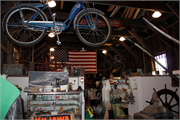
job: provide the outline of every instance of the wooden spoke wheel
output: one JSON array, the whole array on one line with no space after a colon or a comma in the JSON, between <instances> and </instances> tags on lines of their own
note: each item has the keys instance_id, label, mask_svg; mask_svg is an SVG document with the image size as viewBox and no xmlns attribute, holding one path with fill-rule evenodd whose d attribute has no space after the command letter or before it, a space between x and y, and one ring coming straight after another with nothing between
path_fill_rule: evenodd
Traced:
<instances>
[{"instance_id":1,"label":"wooden spoke wheel","mask_svg":"<svg viewBox=\"0 0 180 120\"><path fill-rule=\"evenodd\" d=\"M114 62L113 67L117 69L122 70L126 67L125 66L124 62L120 61L122 62Z\"/></svg>"},{"instance_id":2,"label":"wooden spoke wheel","mask_svg":"<svg viewBox=\"0 0 180 120\"><path fill-rule=\"evenodd\" d=\"M160 89L162 90L157 91L157 96L158 94L159 99L163 106L164 106L170 110L170 111L179 115L179 97L176 93L178 89L175 90L175 92L166 88L166 83L165 85L165 89ZM156 93L156 90L154 88L153 89ZM177 110L173 109L176 108L177 108Z\"/></svg>"},{"instance_id":3,"label":"wooden spoke wheel","mask_svg":"<svg viewBox=\"0 0 180 120\"><path fill-rule=\"evenodd\" d=\"M109 60L105 60L103 63L103 65L104 69L109 70L112 68L112 64Z\"/></svg>"},{"instance_id":4,"label":"wooden spoke wheel","mask_svg":"<svg viewBox=\"0 0 180 120\"><path fill-rule=\"evenodd\" d=\"M116 62L120 62L121 61L121 57L119 55L115 55L114 58L114 59Z\"/></svg>"}]
</instances>

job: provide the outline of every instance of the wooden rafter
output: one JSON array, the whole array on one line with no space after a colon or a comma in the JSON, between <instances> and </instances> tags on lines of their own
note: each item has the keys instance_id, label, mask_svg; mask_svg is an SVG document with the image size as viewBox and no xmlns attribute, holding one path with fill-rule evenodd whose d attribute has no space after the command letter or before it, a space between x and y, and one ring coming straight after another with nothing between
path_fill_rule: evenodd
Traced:
<instances>
[{"instance_id":1,"label":"wooden rafter","mask_svg":"<svg viewBox=\"0 0 180 120\"><path fill-rule=\"evenodd\" d=\"M41 48L45 46L47 42L44 43L44 44L39 47L36 47L35 51L34 49L34 54L36 54ZM30 52L27 56L28 57L29 55L31 59L32 55Z\"/></svg>"},{"instance_id":2,"label":"wooden rafter","mask_svg":"<svg viewBox=\"0 0 180 120\"><path fill-rule=\"evenodd\" d=\"M122 15L121 16L122 19L128 9L126 6L125 10L124 10Z\"/></svg>"},{"instance_id":3,"label":"wooden rafter","mask_svg":"<svg viewBox=\"0 0 180 120\"><path fill-rule=\"evenodd\" d=\"M129 31L130 34L135 38L136 38L137 41L147 50L149 50L147 51L151 53L151 51L142 39L133 31Z\"/></svg>"},{"instance_id":4,"label":"wooden rafter","mask_svg":"<svg viewBox=\"0 0 180 120\"><path fill-rule=\"evenodd\" d=\"M34 60L38 58L40 55L43 55L41 54L49 48L44 48L42 49L34 56Z\"/></svg>"},{"instance_id":5,"label":"wooden rafter","mask_svg":"<svg viewBox=\"0 0 180 120\"><path fill-rule=\"evenodd\" d=\"M63 9L63 6L64 2L65 1L61 0L61 9Z\"/></svg>"},{"instance_id":6,"label":"wooden rafter","mask_svg":"<svg viewBox=\"0 0 180 120\"><path fill-rule=\"evenodd\" d=\"M124 17L125 18L127 18L128 15L130 10L132 9L130 8L129 7Z\"/></svg>"},{"instance_id":7,"label":"wooden rafter","mask_svg":"<svg viewBox=\"0 0 180 120\"><path fill-rule=\"evenodd\" d=\"M116 6L116 7L112 13L111 13L110 17L113 17L121 7L122 6Z\"/></svg>"},{"instance_id":8,"label":"wooden rafter","mask_svg":"<svg viewBox=\"0 0 180 120\"><path fill-rule=\"evenodd\" d=\"M104 5L102 4L107 5L112 5L124 7L137 8L145 10L153 11L156 10L161 12L165 12L169 13L173 12L164 4L166 3L155 3L151 1L137 1L139 2L135 1L129 1L131 2L127 1L92 1L96 4L99 4Z\"/></svg>"},{"instance_id":9,"label":"wooden rafter","mask_svg":"<svg viewBox=\"0 0 180 120\"><path fill-rule=\"evenodd\" d=\"M119 52L114 46L109 46L116 54L120 56L125 60L127 60L124 56L124 55Z\"/></svg>"},{"instance_id":10,"label":"wooden rafter","mask_svg":"<svg viewBox=\"0 0 180 120\"><path fill-rule=\"evenodd\" d=\"M136 19L137 16L140 11L140 9L137 9L134 15L133 19Z\"/></svg>"},{"instance_id":11,"label":"wooden rafter","mask_svg":"<svg viewBox=\"0 0 180 120\"><path fill-rule=\"evenodd\" d=\"M108 51L107 54L111 59L112 60L114 60L114 58Z\"/></svg>"},{"instance_id":12,"label":"wooden rafter","mask_svg":"<svg viewBox=\"0 0 180 120\"><path fill-rule=\"evenodd\" d=\"M179 18L179 11L175 6L171 5L170 5L168 3L166 4L175 15Z\"/></svg>"},{"instance_id":13,"label":"wooden rafter","mask_svg":"<svg viewBox=\"0 0 180 120\"><path fill-rule=\"evenodd\" d=\"M135 8L131 8L130 12L128 16L128 18L129 20L132 16L135 10Z\"/></svg>"},{"instance_id":14,"label":"wooden rafter","mask_svg":"<svg viewBox=\"0 0 180 120\"><path fill-rule=\"evenodd\" d=\"M14 6L14 4L21 2L22 1L13 1L9 2L7 1L2 4L1 5L1 14L5 13L6 12Z\"/></svg>"},{"instance_id":15,"label":"wooden rafter","mask_svg":"<svg viewBox=\"0 0 180 120\"><path fill-rule=\"evenodd\" d=\"M109 12L113 10L115 6L111 5L110 5L107 11Z\"/></svg>"},{"instance_id":16,"label":"wooden rafter","mask_svg":"<svg viewBox=\"0 0 180 120\"><path fill-rule=\"evenodd\" d=\"M138 61L138 57L134 51L132 51L132 50L125 42L121 41L118 40L119 43L125 47L128 51L136 60L137 61Z\"/></svg>"},{"instance_id":17,"label":"wooden rafter","mask_svg":"<svg viewBox=\"0 0 180 120\"><path fill-rule=\"evenodd\" d=\"M9 52L8 54L7 51L5 46L1 44L1 49L5 52L6 52L8 55L9 54Z\"/></svg>"}]
</instances>

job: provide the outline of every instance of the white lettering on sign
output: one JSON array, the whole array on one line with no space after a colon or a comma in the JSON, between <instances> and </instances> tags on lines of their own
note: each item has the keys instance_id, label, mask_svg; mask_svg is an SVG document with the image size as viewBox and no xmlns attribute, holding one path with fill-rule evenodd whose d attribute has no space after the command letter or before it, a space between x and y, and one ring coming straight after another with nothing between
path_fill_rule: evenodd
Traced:
<instances>
[{"instance_id":1,"label":"white lettering on sign","mask_svg":"<svg viewBox=\"0 0 180 120\"><path fill-rule=\"evenodd\" d=\"M121 27L121 21L119 20L109 20L111 26L114 27ZM105 21L104 21L100 19L98 19L97 22L97 24L95 25L100 26L106 26L106 25ZM87 19L82 19L80 22L81 25L88 25L87 21L85 20ZM95 21L95 18L92 20Z\"/></svg>"}]
</instances>

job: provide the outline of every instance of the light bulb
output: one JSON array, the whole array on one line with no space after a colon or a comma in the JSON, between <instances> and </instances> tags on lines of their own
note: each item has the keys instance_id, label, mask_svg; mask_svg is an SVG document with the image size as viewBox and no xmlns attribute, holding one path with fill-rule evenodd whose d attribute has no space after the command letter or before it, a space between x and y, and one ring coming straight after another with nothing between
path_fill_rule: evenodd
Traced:
<instances>
[{"instance_id":1,"label":"light bulb","mask_svg":"<svg viewBox=\"0 0 180 120\"><path fill-rule=\"evenodd\" d=\"M119 39L120 41L124 41L126 39L124 37L120 37Z\"/></svg>"},{"instance_id":2,"label":"light bulb","mask_svg":"<svg viewBox=\"0 0 180 120\"><path fill-rule=\"evenodd\" d=\"M105 50L103 50L102 53L105 54L108 52Z\"/></svg>"},{"instance_id":3,"label":"light bulb","mask_svg":"<svg viewBox=\"0 0 180 120\"><path fill-rule=\"evenodd\" d=\"M54 51L55 49L54 48L50 48L50 51Z\"/></svg>"},{"instance_id":4,"label":"light bulb","mask_svg":"<svg viewBox=\"0 0 180 120\"><path fill-rule=\"evenodd\" d=\"M53 0L52 0L48 2L48 6L51 8L56 6L56 2Z\"/></svg>"},{"instance_id":5,"label":"light bulb","mask_svg":"<svg viewBox=\"0 0 180 120\"><path fill-rule=\"evenodd\" d=\"M155 11L152 15L152 17L157 18L158 18L162 15L161 14L159 11Z\"/></svg>"},{"instance_id":6,"label":"light bulb","mask_svg":"<svg viewBox=\"0 0 180 120\"><path fill-rule=\"evenodd\" d=\"M54 59L54 56L49 57L52 59Z\"/></svg>"},{"instance_id":7,"label":"light bulb","mask_svg":"<svg viewBox=\"0 0 180 120\"><path fill-rule=\"evenodd\" d=\"M55 34L51 32L47 35L52 38L55 37Z\"/></svg>"}]
</instances>

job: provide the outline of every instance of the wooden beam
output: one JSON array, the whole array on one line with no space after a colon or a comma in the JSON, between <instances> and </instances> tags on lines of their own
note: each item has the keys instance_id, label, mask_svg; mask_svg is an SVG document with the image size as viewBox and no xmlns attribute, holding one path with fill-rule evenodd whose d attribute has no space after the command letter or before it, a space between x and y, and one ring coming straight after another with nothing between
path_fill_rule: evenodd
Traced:
<instances>
[{"instance_id":1,"label":"wooden beam","mask_svg":"<svg viewBox=\"0 0 180 120\"><path fill-rule=\"evenodd\" d=\"M1 44L1 49L5 52L6 52L8 55L9 54L9 52L8 54L7 51L5 46Z\"/></svg>"},{"instance_id":2,"label":"wooden beam","mask_svg":"<svg viewBox=\"0 0 180 120\"><path fill-rule=\"evenodd\" d=\"M34 53L35 55L37 51L38 52L41 48L45 46L47 42L46 42L40 46L36 46L36 50L35 48ZM31 54L26 55L31 57L30 58L32 57L32 54Z\"/></svg>"},{"instance_id":3,"label":"wooden beam","mask_svg":"<svg viewBox=\"0 0 180 120\"><path fill-rule=\"evenodd\" d=\"M112 60L114 60L114 58L108 51L107 54L111 59Z\"/></svg>"},{"instance_id":4,"label":"wooden beam","mask_svg":"<svg viewBox=\"0 0 180 120\"><path fill-rule=\"evenodd\" d=\"M165 5L166 4L162 2L160 3L159 3L155 2L157 3L150 1L92 1L96 4L99 4L104 5L102 4L107 5L112 5L124 7L128 7L147 10L151 11L155 11L156 10L162 12L166 12L171 13L171 10ZM90 0L89 2L91 2Z\"/></svg>"},{"instance_id":5,"label":"wooden beam","mask_svg":"<svg viewBox=\"0 0 180 120\"><path fill-rule=\"evenodd\" d=\"M111 5L110 5L107 11L109 12L113 10L115 6Z\"/></svg>"},{"instance_id":6,"label":"wooden beam","mask_svg":"<svg viewBox=\"0 0 180 120\"><path fill-rule=\"evenodd\" d=\"M32 51L32 62L34 62L34 53L35 55L34 50L34 46L33 44Z\"/></svg>"},{"instance_id":7,"label":"wooden beam","mask_svg":"<svg viewBox=\"0 0 180 120\"><path fill-rule=\"evenodd\" d=\"M136 19L137 16L140 11L140 9L137 9L134 15L133 19Z\"/></svg>"},{"instance_id":8,"label":"wooden beam","mask_svg":"<svg viewBox=\"0 0 180 120\"><path fill-rule=\"evenodd\" d=\"M8 11L10 9L14 6L14 4L21 2L22 1L12 1L8 2L10 1L6 1L2 4L1 5L1 15Z\"/></svg>"},{"instance_id":9,"label":"wooden beam","mask_svg":"<svg viewBox=\"0 0 180 120\"><path fill-rule=\"evenodd\" d=\"M129 16L128 14L128 18L129 20L132 16L135 10L135 8L132 8L130 11Z\"/></svg>"},{"instance_id":10,"label":"wooden beam","mask_svg":"<svg viewBox=\"0 0 180 120\"><path fill-rule=\"evenodd\" d=\"M178 21L175 22L170 25L164 28L167 28L165 29L172 27L180 22ZM156 35L155 33L145 38L145 40L146 40Z\"/></svg>"},{"instance_id":11,"label":"wooden beam","mask_svg":"<svg viewBox=\"0 0 180 120\"><path fill-rule=\"evenodd\" d=\"M63 6L64 2L65 1L61 0L61 9L63 9Z\"/></svg>"},{"instance_id":12,"label":"wooden beam","mask_svg":"<svg viewBox=\"0 0 180 120\"><path fill-rule=\"evenodd\" d=\"M170 5L168 3L166 4L175 15L179 18L179 11L175 6L171 5Z\"/></svg>"},{"instance_id":13,"label":"wooden beam","mask_svg":"<svg viewBox=\"0 0 180 120\"><path fill-rule=\"evenodd\" d=\"M149 50L147 51L151 53L151 51L142 39L133 31L129 31L130 34L135 38L136 38L137 41L147 50Z\"/></svg>"},{"instance_id":14,"label":"wooden beam","mask_svg":"<svg viewBox=\"0 0 180 120\"><path fill-rule=\"evenodd\" d=\"M121 19L123 17L128 9L126 6L125 11L124 9L122 16L121 14Z\"/></svg>"},{"instance_id":15,"label":"wooden beam","mask_svg":"<svg viewBox=\"0 0 180 120\"><path fill-rule=\"evenodd\" d=\"M121 7L122 6L116 6L116 7L112 13L111 13L110 17L113 17L118 11Z\"/></svg>"},{"instance_id":16,"label":"wooden beam","mask_svg":"<svg viewBox=\"0 0 180 120\"><path fill-rule=\"evenodd\" d=\"M160 25L160 28L166 33L168 33L168 31L164 26Z\"/></svg>"},{"instance_id":17,"label":"wooden beam","mask_svg":"<svg viewBox=\"0 0 180 120\"><path fill-rule=\"evenodd\" d=\"M125 16L123 17L126 18L128 16L129 12L131 9L132 8L128 8L128 9Z\"/></svg>"},{"instance_id":18,"label":"wooden beam","mask_svg":"<svg viewBox=\"0 0 180 120\"><path fill-rule=\"evenodd\" d=\"M128 51L136 60L137 62L138 60L138 55L137 57L136 52L135 54L132 50L125 42L121 41L118 40L119 43L125 47Z\"/></svg>"},{"instance_id":19,"label":"wooden beam","mask_svg":"<svg viewBox=\"0 0 180 120\"><path fill-rule=\"evenodd\" d=\"M161 38L159 34L157 34L155 30L152 30L158 37L166 46L172 50L172 46L166 42L166 41Z\"/></svg>"},{"instance_id":20,"label":"wooden beam","mask_svg":"<svg viewBox=\"0 0 180 120\"><path fill-rule=\"evenodd\" d=\"M36 59L41 55L43 55L41 54L49 48L44 48L42 49L35 55L34 60Z\"/></svg>"},{"instance_id":21,"label":"wooden beam","mask_svg":"<svg viewBox=\"0 0 180 120\"><path fill-rule=\"evenodd\" d=\"M125 60L127 60L122 53L121 53L113 46L109 46L116 54L120 56Z\"/></svg>"}]
</instances>

